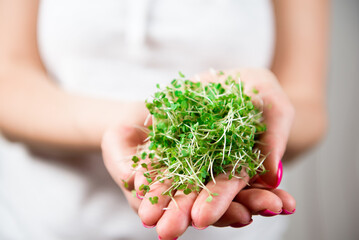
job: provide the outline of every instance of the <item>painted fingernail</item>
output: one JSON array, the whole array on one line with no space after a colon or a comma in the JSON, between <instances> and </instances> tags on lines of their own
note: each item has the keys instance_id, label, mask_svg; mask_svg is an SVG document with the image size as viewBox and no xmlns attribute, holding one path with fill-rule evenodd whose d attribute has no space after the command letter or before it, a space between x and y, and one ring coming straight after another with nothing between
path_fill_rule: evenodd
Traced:
<instances>
[{"instance_id":1,"label":"painted fingernail","mask_svg":"<svg viewBox=\"0 0 359 240\"><path fill-rule=\"evenodd\" d=\"M197 227L192 221L192 225L195 229L199 230L203 230L207 228L209 226L201 227Z\"/></svg>"},{"instance_id":2,"label":"painted fingernail","mask_svg":"<svg viewBox=\"0 0 359 240\"><path fill-rule=\"evenodd\" d=\"M136 192L136 195L138 199L142 200L143 198L143 196Z\"/></svg>"},{"instance_id":3,"label":"painted fingernail","mask_svg":"<svg viewBox=\"0 0 359 240\"><path fill-rule=\"evenodd\" d=\"M262 216L266 216L268 217L277 215L281 213L282 212L274 212L267 209L260 211L257 213Z\"/></svg>"},{"instance_id":4,"label":"painted fingernail","mask_svg":"<svg viewBox=\"0 0 359 240\"><path fill-rule=\"evenodd\" d=\"M231 224L230 226L236 228L240 228L248 225L252 223L253 221L253 219L251 219L248 223L244 224L240 223Z\"/></svg>"},{"instance_id":5,"label":"painted fingernail","mask_svg":"<svg viewBox=\"0 0 359 240\"><path fill-rule=\"evenodd\" d=\"M157 225L156 224L151 226L149 226L145 224L142 222L143 226L146 228L153 228Z\"/></svg>"},{"instance_id":6,"label":"painted fingernail","mask_svg":"<svg viewBox=\"0 0 359 240\"><path fill-rule=\"evenodd\" d=\"M283 172L282 161L280 160L278 165L277 172L277 177L275 185L270 185L265 182L259 177L256 181L261 184L268 188L273 188L273 189L277 188L280 184L282 179Z\"/></svg>"},{"instance_id":7,"label":"painted fingernail","mask_svg":"<svg viewBox=\"0 0 359 240\"><path fill-rule=\"evenodd\" d=\"M158 238L159 240L163 240L162 239L159 235ZM179 238L177 237L172 240L177 240Z\"/></svg>"},{"instance_id":8,"label":"painted fingernail","mask_svg":"<svg viewBox=\"0 0 359 240\"><path fill-rule=\"evenodd\" d=\"M278 165L277 176L277 182L275 186L273 187L276 188L280 185L282 179L283 171L282 161L280 160Z\"/></svg>"},{"instance_id":9,"label":"painted fingernail","mask_svg":"<svg viewBox=\"0 0 359 240\"><path fill-rule=\"evenodd\" d=\"M289 210L282 209L281 215L290 215L295 213L296 209L295 209L291 211L287 211Z\"/></svg>"}]
</instances>

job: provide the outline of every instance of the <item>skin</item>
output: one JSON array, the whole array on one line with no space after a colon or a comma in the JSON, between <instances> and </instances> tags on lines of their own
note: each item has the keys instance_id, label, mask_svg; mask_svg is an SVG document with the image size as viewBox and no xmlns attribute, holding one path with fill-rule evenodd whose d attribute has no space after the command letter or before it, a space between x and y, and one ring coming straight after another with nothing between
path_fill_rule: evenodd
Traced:
<instances>
[{"instance_id":1,"label":"skin","mask_svg":"<svg viewBox=\"0 0 359 240\"><path fill-rule=\"evenodd\" d=\"M328 54L329 14L330 10L328 0L322 0L315 1L307 0L296 0L292 1L280 0L273 0L276 19L276 39L275 52L271 68L271 70L277 77L283 89L287 94L295 109L296 114L288 141L285 160L290 160L299 154L311 149L325 135L327 127L326 102L325 93L326 95L326 73Z\"/></svg>"},{"instance_id":2,"label":"skin","mask_svg":"<svg viewBox=\"0 0 359 240\"><path fill-rule=\"evenodd\" d=\"M85 154L91 151L103 151L104 160L109 172L122 189L130 204L149 225L157 222L157 230L162 239L171 239L181 235L192 221L198 228L211 224L218 226L227 226L233 223L248 223L252 215L264 209L276 211L283 207L291 212L295 207L295 200L287 193L274 190L258 189L242 189L246 185L239 181L233 184L236 188L225 188L230 182L223 182L225 193L219 195L221 204L221 208L213 208L212 203L203 202L203 194L186 196L177 193L176 198L180 203L181 209L159 213L154 220L147 216L156 209L152 208L146 212L146 198L142 201L133 198L129 191L123 188L120 176L128 174L128 164L121 159L133 151L133 143L138 143L142 136L133 132L128 126L141 125L147 113L142 103L125 102L73 95L61 89L47 73L38 51L36 32L38 0L0 0L0 131L10 140L25 143L30 148L39 151L48 151L61 156ZM243 80L254 85L260 90L260 94L268 93L267 98L272 105L267 111L265 116L270 132L262 139L274 148L262 149L271 153L265 163L266 168L271 171L256 181L257 187L266 187L276 185L279 159L288 160L309 149L323 137L326 129L325 94L325 81L328 29L328 1L295 0L291 1L273 0L276 19L276 46L271 70L256 69L248 70L246 78L241 70ZM169 227L174 220L182 225L175 229ZM174 217L175 211L181 211L181 221ZM126 141L119 139L121 133L127 132ZM260 79L261 85L247 79ZM257 196L254 200L242 195Z\"/></svg>"}]
</instances>

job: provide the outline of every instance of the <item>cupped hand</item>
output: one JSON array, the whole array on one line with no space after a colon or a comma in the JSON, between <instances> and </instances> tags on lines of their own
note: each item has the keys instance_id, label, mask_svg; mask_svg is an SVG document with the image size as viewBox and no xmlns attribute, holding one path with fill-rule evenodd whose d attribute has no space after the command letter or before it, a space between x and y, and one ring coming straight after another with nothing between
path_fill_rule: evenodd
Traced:
<instances>
[{"instance_id":1,"label":"cupped hand","mask_svg":"<svg viewBox=\"0 0 359 240\"><path fill-rule=\"evenodd\" d=\"M251 216L257 214L262 214L266 210L276 213L280 213L283 208L287 212L292 212L295 208L295 200L289 194L282 190L270 190L252 188L244 189L247 179L241 180L233 178L229 181L227 176L223 174L216 177L216 185L212 182L208 183L207 187L213 192L220 193L210 202L206 202L207 192L203 191L199 194L193 193L185 196L181 190L174 194L175 202L167 196L160 195L168 186L166 183L157 185L141 199L139 195L137 197L133 196L131 190L136 189L138 194L142 193L138 189L143 179L140 172L135 173L131 167L132 162L131 157L136 151L136 147L143 139L143 134L139 129L128 127L108 129L103 138L102 146L104 161L107 168L115 182L121 187L130 205L139 215L145 226L149 227L157 225L157 233L164 239L173 239L181 235L185 232L189 225L193 224L196 228L200 229L210 225L221 227L229 226L236 227L242 227L251 223ZM149 196L160 196L157 204L153 205L149 200ZM129 185L125 188L123 180Z\"/></svg>"},{"instance_id":2,"label":"cupped hand","mask_svg":"<svg viewBox=\"0 0 359 240\"><path fill-rule=\"evenodd\" d=\"M130 204L138 213L145 226L152 226L157 225L157 232L164 239L172 239L183 234L187 228L191 224L200 229L210 225L240 227L250 223L252 214L259 214L267 216L275 215L283 212L288 214L293 212L295 208L295 200L289 194L282 190L268 190L256 188L244 189L250 179L244 174L242 179L233 178L229 181L227 176L223 174L216 177L216 184L209 182L207 188L211 191L219 194L210 202L205 201L208 196L207 192L203 191L198 194L193 192L186 196L182 191L177 191L172 198L160 195L171 185L167 183L152 185L151 190L144 196L142 200L133 196L130 190L135 189L137 194L141 193L139 186L146 181L141 172L133 172L131 158L136 152L136 147L143 143L144 133L133 127L122 127L108 130L103 138L102 147L105 164L112 177L124 192ZM252 186L275 188L279 185L281 178L281 159L284 153L286 144L294 114L293 108L274 75L267 70L247 69L240 71L241 80L245 82L245 89L263 109L263 114L267 127L267 132L259 139L262 143L260 147L264 153L268 155L264 163L268 173L257 178ZM148 199L154 196L159 196L158 204L152 204ZM210 82L211 74L202 74L200 78ZM236 76L237 71L227 71L223 78L228 74ZM123 180L127 180L128 188L124 187ZM259 93L254 95L251 91L255 88Z\"/></svg>"}]
</instances>

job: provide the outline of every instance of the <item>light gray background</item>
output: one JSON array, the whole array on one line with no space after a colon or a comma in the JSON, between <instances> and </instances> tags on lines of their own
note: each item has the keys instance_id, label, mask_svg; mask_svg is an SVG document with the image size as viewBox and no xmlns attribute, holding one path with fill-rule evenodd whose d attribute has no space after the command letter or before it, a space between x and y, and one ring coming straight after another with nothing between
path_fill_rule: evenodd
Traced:
<instances>
[{"instance_id":1,"label":"light gray background","mask_svg":"<svg viewBox=\"0 0 359 240\"><path fill-rule=\"evenodd\" d=\"M329 64L328 79L328 106L330 125L326 138L318 148L284 169L283 181L289 182L285 188L297 198L297 212L292 216L289 229L284 239L298 240L307 239L344 240L359 239L359 101L359 0L348 1L332 0L332 8L331 55Z\"/></svg>"}]
</instances>

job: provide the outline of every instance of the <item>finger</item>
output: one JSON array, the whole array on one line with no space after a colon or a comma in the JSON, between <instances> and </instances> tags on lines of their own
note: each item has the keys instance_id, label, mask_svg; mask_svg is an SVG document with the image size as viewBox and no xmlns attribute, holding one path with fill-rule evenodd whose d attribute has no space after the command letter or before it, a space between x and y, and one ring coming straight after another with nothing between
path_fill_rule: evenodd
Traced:
<instances>
[{"instance_id":1,"label":"finger","mask_svg":"<svg viewBox=\"0 0 359 240\"><path fill-rule=\"evenodd\" d=\"M112 177L119 186L124 187L124 181L126 181L128 185L127 190L132 190L134 186L133 185L134 173L131 167L132 161L131 162L132 155L136 154L136 143L138 137L136 129L129 127L121 127L123 128L108 130L103 136L101 145L104 162L107 169Z\"/></svg>"},{"instance_id":2,"label":"finger","mask_svg":"<svg viewBox=\"0 0 359 240\"><path fill-rule=\"evenodd\" d=\"M261 98L263 105L263 117L265 121L267 129L261 136L259 141L264 144L260 144L260 148L267 157L263 164L267 172L259 177L257 181L269 188L276 188L280 184L282 176L282 165L281 160L284 154L289 136L294 116L294 109L289 99L281 87L278 81L274 75L268 71L251 71L250 69L241 71L241 79L245 81L249 90L255 88L259 91L257 97Z\"/></svg>"},{"instance_id":3,"label":"finger","mask_svg":"<svg viewBox=\"0 0 359 240\"><path fill-rule=\"evenodd\" d=\"M265 160L263 164L265 168L268 172L260 176L258 179L261 184L266 183L268 187L274 188L278 187L281 181L283 172L282 168L282 164L281 160L284 154L290 131L294 115L294 112L289 104L284 106L282 101L280 104L280 98L276 99L272 96L267 98L263 98L265 104L269 102L271 104L271 108L269 109L264 108L263 112L263 116L266 122L267 129L265 133L261 136L259 141L263 143L260 147L264 155L267 155L267 159Z\"/></svg>"},{"instance_id":4,"label":"finger","mask_svg":"<svg viewBox=\"0 0 359 240\"><path fill-rule=\"evenodd\" d=\"M149 181L145 176L145 174L151 174L146 176L148 176L152 175L151 172L153 169L151 166L151 162L149 158L147 157L146 159L142 160L138 163L140 165L136 168L136 172L134 181L135 189L137 193L137 197L141 199L142 199L145 194L146 193L142 190L140 190L141 186L144 185L149 185ZM151 182L156 180L154 178L154 177L150 177Z\"/></svg>"},{"instance_id":5,"label":"finger","mask_svg":"<svg viewBox=\"0 0 359 240\"><path fill-rule=\"evenodd\" d=\"M137 196L132 193L134 192L127 191L123 191L123 192L125 196L128 201L128 202L133 210L137 213L140 205L141 204L141 200L137 198Z\"/></svg>"},{"instance_id":6,"label":"finger","mask_svg":"<svg viewBox=\"0 0 359 240\"><path fill-rule=\"evenodd\" d=\"M259 214L265 216L272 216L277 215L281 213L283 207L281 198L272 192L268 190L264 189L250 188L252 189L245 189L238 193L234 200L235 201L240 203L250 210L252 214Z\"/></svg>"},{"instance_id":7,"label":"finger","mask_svg":"<svg viewBox=\"0 0 359 240\"><path fill-rule=\"evenodd\" d=\"M229 226L237 228L246 226L250 224L253 221L251 212L243 205L241 203L235 202L231 202L228 208L221 218L215 223L212 225L219 227L225 227Z\"/></svg>"},{"instance_id":8,"label":"finger","mask_svg":"<svg viewBox=\"0 0 359 240\"><path fill-rule=\"evenodd\" d=\"M145 194L144 192L140 190L140 187L143 185L147 185L149 184L146 178L143 174L145 173L145 169L141 168L140 168L136 170L136 172L134 180L134 187L136 191L138 198L143 199L143 197Z\"/></svg>"},{"instance_id":9,"label":"finger","mask_svg":"<svg viewBox=\"0 0 359 240\"><path fill-rule=\"evenodd\" d=\"M283 205L281 214L284 215L289 215L294 213L296 209L296 202L294 198L290 194L283 190L279 189L275 189L271 191L278 196L282 201Z\"/></svg>"},{"instance_id":10,"label":"finger","mask_svg":"<svg viewBox=\"0 0 359 240\"><path fill-rule=\"evenodd\" d=\"M150 191L146 193L142 201L138 211L138 214L142 221L144 225L148 226L152 226L156 225L163 213L165 208L167 207L171 199L168 195L162 195L162 193L166 191L171 186L169 182L165 181L164 183L159 183L159 182L151 185L151 187ZM153 197L158 197L158 202L154 204L153 205L149 198L155 198Z\"/></svg>"},{"instance_id":11,"label":"finger","mask_svg":"<svg viewBox=\"0 0 359 240\"><path fill-rule=\"evenodd\" d=\"M184 194L183 191L177 191L174 197L174 200L171 201L168 206L168 210L166 210L158 222L157 227L157 232L161 239L167 239L171 240L182 235L187 229L191 222L191 212L192 206L196 198L197 194L193 192L187 195Z\"/></svg>"},{"instance_id":12,"label":"finger","mask_svg":"<svg viewBox=\"0 0 359 240\"><path fill-rule=\"evenodd\" d=\"M231 180L228 179L228 175L220 174L215 178L216 182L210 181L206 186L210 192L219 194L213 197L212 201L208 202L206 200L208 196L208 191L202 190L198 196L193 206L191 213L193 223L196 227L201 228L206 227L216 222L225 213L233 199L240 190L245 187L248 181L248 176L243 174L243 179L232 178Z\"/></svg>"}]
</instances>

